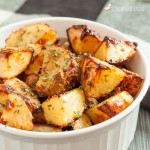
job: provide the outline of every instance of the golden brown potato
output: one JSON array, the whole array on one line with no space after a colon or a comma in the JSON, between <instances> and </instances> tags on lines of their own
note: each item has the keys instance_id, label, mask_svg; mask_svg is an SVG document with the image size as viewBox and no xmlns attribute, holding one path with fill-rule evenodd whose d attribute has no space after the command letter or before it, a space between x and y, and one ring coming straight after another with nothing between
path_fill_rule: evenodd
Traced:
<instances>
[{"instance_id":1,"label":"golden brown potato","mask_svg":"<svg viewBox=\"0 0 150 150\"><path fill-rule=\"evenodd\" d=\"M51 98L47 99L46 101L42 103L42 106L44 113L45 118L48 123L52 124L57 126L64 127L68 126L70 123L79 118L82 114L84 110L85 104L85 97L83 91L80 89L76 89L69 91L61 96L56 95Z\"/></svg>"},{"instance_id":2,"label":"golden brown potato","mask_svg":"<svg viewBox=\"0 0 150 150\"><path fill-rule=\"evenodd\" d=\"M134 97L136 96L140 89L142 85L143 81L142 76L141 78L139 74L138 76L138 74L125 69L122 69L126 75L125 76L123 80L118 88L121 90L119 91L123 91L123 90L128 92L128 93Z\"/></svg>"},{"instance_id":3,"label":"golden brown potato","mask_svg":"<svg viewBox=\"0 0 150 150\"><path fill-rule=\"evenodd\" d=\"M109 119L118 114L124 110L133 102L133 98L128 92L124 91L121 91L123 92L119 93L116 95L109 98L103 102L102 102L96 106L87 110L86 113L94 124L100 123L104 121Z\"/></svg>"},{"instance_id":4,"label":"golden brown potato","mask_svg":"<svg viewBox=\"0 0 150 150\"><path fill-rule=\"evenodd\" d=\"M115 89L120 83L123 79L125 75L125 73L120 69L105 62L99 60L93 57L87 56L86 56L84 60L84 61L81 73L81 84L85 93L85 95L89 98L93 98L97 99L101 97L105 96Z\"/></svg>"},{"instance_id":5,"label":"golden brown potato","mask_svg":"<svg viewBox=\"0 0 150 150\"><path fill-rule=\"evenodd\" d=\"M6 39L6 43L8 46L17 47L23 47L27 45L28 44L41 44L39 45L51 44L55 43L58 39L58 35L57 34L48 24L41 23L37 23L35 24L31 24L23 27L14 32Z\"/></svg>"},{"instance_id":6,"label":"golden brown potato","mask_svg":"<svg viewBox=\"0 0 150 150\"><path fill-rule=\"evenodd\" d=\"M1 117L0 119L2 124L8 125L8 126L24 130L32 130L33 126L32 119L33 119L32 115L30 111L26 105L24 101L21 96L20 96L16 94L8 94L8 98L6 102L6 104Z\"/></svg>"},{"instance_id":7,"label":"golden brown potato","mask_svg":"<svg viewBox=\"0 0 150 150\"><path fill-rule=\"evenodd\" d=\"M39 44L27 44L25 47L25 48L30 50L33 51L33 60L36 56L37 58L37 56L42 50L43 46Z\"/></svg>"},{"instance_id":8,"label":"golden brown potato","mask_svg":"<svg viewBox=\"0 0 150 150\"><path fill-rule=\"evenodd\" d=\"M94 57L95 57L103 61L105 61L112 64L121 64L125 62L130 60L134 55L136 51L136 46L138 46L134 43L132 43L128 41L122 41L111 38L106 36L103 41L99 47L96 51L94 55Z\"/></svg>"},{"instance_id":9,"label":"golden brown potato","mask_svg":"<svg viewBox=\"0 0 150 150\"><path fill-rule=\"evenodd\" d=\"M1 65L0 70L0 78L2 78L6 79L14 77L18 75L24 71L26 69L30 62L32 57L32 51L28 50L17 50L13 48L7 48L3 49L3 51L0 51L0 67Z\"/></svg>"},{"instance_id":10,"label":"golden brown potato","mask_svg":"<svg viewBox=\"0 0 150 150\"><path fill-rule=\"evenodd\" d=\"M74 58L74 56L66 49L59 46L51 45L53 46L46 46L44 52L44 57L42 66L41 71L40 75L39 73L39 78L36 84L36 90L39 95L48 96L53 96L53 95L62 93L68 90L72 89L77 82L80 75L79 65L78 64Z\"/></svg>"},{"instance_id":11,"label":"golden brown potato","mask_svg":"<svg viewBox=\"0 0 150 150\"><path fill-rule=\"evenodd\" d=\"M34 124L32 131L37 132L62 132L62 129L58 127L55 127L51 125L38 124Z\"/></svg>"},{"instance_id":12,"label":"golden brown potato","mask_svg":"<svg viewBox=\"0 0 150 150\"><path fill-rule=\"evenodd\" d=\"M26 76L27 75L38 74L40 70L42 67L44 56L44 52L42 51L37 55L36 56L33 60L29 65L25 71Z\"/></svg>"},{"instance_id":13,"label":"golden brown potato","mask_svg":"<svg viewBox=\"0 0 150 150\"><path fill-rule=\"evenodd\" d=\"M86 114L83 114L80 118L73 123L72 124L74 130L76 130L88 127L92 126L92 124L89 118Z\"/></svg>"},{"instance_id":14,"label":"golden brown potato","mask_svg":"<svg viewBox=\"0 0 150 150\"><path fill-rule=\"evenodd\" d=\"M40 102L37 97L37 96L31 89L27 84L20 80L16 78L11 78L13 79L3 80L3 82L4 83L0 84L0 92L3 92L7 94L10 93L15 93L21 96L22 98L23 99L30 110L32 112L40 106Z\"/></svg>"},{"instance_id":15,"label":"golden brown potato","mask_svg":"<svg viewBox=\"0 0 150 150\"><path fill-rule=\"evenodd\" d=\"M93 55L94 53L101 43L102 40L101 39L99 35L94 31L90 29L85 25L75 25L67 29L67 34L69 42L73 50L76 54L82 54L87 53Z\"/></svg>"}]
</instances>

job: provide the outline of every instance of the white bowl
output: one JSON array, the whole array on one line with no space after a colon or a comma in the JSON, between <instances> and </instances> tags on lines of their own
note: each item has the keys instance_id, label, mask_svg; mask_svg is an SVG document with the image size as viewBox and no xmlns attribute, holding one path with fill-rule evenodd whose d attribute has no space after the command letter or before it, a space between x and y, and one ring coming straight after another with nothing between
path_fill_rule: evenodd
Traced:
<instances>
[{"instance_id":1,"label":"white bowl","mask_svg":"<svg viewBox=\"0 0 150 150\"><path fill-rule=\"evenodd\" d=\"M136 127L138 115L139 107L141 101L147 92L150 81L149 77L148 77L150 73L148 69L148 64L142 52L143 50L139 48L137 53L135 57L128 64L132 71L139 73L144 79L144 83L136 99L128 108L118 115L102 123L95 125L91 127L79 130L57 133L49 133L35 132L25 131L9 127L5 127L4 125L0 125L0 150L13 150L11 149L20 150L85 150L92 150L90 149L97 150L126 150L129 146L129 145L133 138ZM86 20L81 19L58 17L54 17L52 18L49 17L45 18L41 18L24 21L9 25L4 27L0 29L0 46L5 45L5 40L9 35L10 33L23 26L34 23L40 22L44 22L48 24L53 27L61 38L66 38L66 29L71 26L77 24L85 24L87 25L96 31L103 37L106 35L112 37L122 40L129 40L125 35L107 26L94 22Z\"/></svg>"}]
</instances>

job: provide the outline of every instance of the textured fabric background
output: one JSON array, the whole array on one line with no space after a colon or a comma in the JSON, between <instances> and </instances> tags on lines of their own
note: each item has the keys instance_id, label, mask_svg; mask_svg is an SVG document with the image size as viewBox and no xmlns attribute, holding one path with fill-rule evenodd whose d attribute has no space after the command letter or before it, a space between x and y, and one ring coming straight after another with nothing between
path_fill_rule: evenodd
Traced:
<instances>
[{"instance_id":1,"label":"textured fabric background","mask_svg":"<svg viewBox=\"0 0 150 150\"><path fill-rule=\"evenodd\" d=\"M15 22L22 20L45 16L61 16L76 17L93 20L97 20L99 22L106 24L115 28L125 33L132 34L146 40L146 41L150 41L150 11L149 3L142 3L143 0L127 0L129 1L121 0L123 1L115 0L109 0L106 6L109 4L121 6L128 5L144 6L144 12L115 12L105 11L103 8L107 0L0 0L0 26L2 26ZM150 141L149 143L150 135L150 101L149 103L150 97L150 90L149 90L143 102L143 106L140 110L137 128L134 139L131 144L128 150L150 150ZM140 43L146 45L146 43L142 42ZM147 110L145 109L143 108L147 108ZM146 0L144 1L150 1ZM136 39L133 40L136 41Z\"/></svg>"}]
</instances>

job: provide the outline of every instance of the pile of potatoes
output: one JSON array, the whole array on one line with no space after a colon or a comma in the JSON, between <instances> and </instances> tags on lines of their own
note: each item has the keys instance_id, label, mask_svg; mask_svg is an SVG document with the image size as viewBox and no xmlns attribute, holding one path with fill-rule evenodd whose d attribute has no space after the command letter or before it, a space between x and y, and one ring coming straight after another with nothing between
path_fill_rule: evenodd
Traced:
<instances>
[{"instance_id":1,"label":"pile of potatoes","mask_svg":"<svg viewBox=\"0 0 150 150\"><path fill-rule=\"evenodd\" d=\"M76 130L94 125L110 119L124 110L133 102L143 83L143 79L138 74L126 69L125 64L133 58L136 53L137 44L127 41L122 41L106 36L103 40L100 35L85 25L74 25L66 30L68 41L62 45L59 44L59 38L55 30L52 29L49 25L42 23L38 23L25 26L12 33L6 40L6 46L0 48L0 123L12 127L20 129L41 132L60 132L68 130Z\"/></svg>"}]
</instances>

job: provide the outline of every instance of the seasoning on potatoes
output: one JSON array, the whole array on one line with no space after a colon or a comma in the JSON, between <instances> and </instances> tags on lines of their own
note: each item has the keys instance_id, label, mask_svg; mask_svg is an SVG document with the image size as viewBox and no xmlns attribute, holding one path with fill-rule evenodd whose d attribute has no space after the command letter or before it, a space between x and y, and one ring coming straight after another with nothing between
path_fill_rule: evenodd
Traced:
<instances>
[{"instance_id":1,"label":"seasoning on potatoes","mask_svg":"<svg viewBox=\"0 0 150 150\"><path fill-rule=\"evenodd\" d=\"M32 119L33 119L32 115L30 111L26 105L22 97L18 95L13 93L14 94L8 94L8 98L6 102L6 104L1 117L0 120L1 123L9 126L12 127L24 130L32 130L33 126Z\"/></svg>"},{"instance_id":2,"label":"seasoning on potatoes","mask_svg":"<svg viewBox=\"0 0 150 150\"><path fill-rule=\"evenodd\" d=\"M44 45L48 43L48 44L52 44L56 42L58 40L58 36L56 32L47 24L43 23L37 23L35 24L31 24L23 27L19 29L14 32L6 39L6 43L8 46L15 47L23 47L27 45L28 44L37 44Z\"/></svg>"},{"instance_id":3,"label":"seasoning on potatoes","mask_svg":"<svg viewBox=\"0 0 150 150\"><path fill-rule=\"evenodd\" d=\"M40 107L40 102L37 96L31 89L27 84L17 78L13 78L11 79L5 80L4 79L0 85L0 96L1 94L2 93L7 95L13 93L20 95L25 102L28 107L32 113L35 109L36 109Z\"/></svg>"},{"instance_id":4,"label":"seasoning on potatoes","mask_svg":"<svg viewBox=\"0 0 150 150\"><path fill-rule=\"evenodd\" d=\"M45 46L43 62L40 72L38 81L37 82L35 88L36 88L36 92L40 94L40 95L47 96L51 97L51 96L62 93L73 88L78 82L80 75L80 71L79 66L74 57L72 53L68 50L60 46L52 45L53 46L46 45L48 46Z\"/></svg>"},{"instance_id":5,"label":"seasoning on potatoes","mask_svg":"<svg viewBox=\"0 0 150 150\"><path fill-rule=\"evenodd\" d=\"M70 125L70 123L79 118L83 113L85 106L85 97L83 91L80 89L74 89L72 90L67 92L62 95L56 95L51 98L47 99L46 101L42 103L42 106L44 113L45 118L48 123L58 126L62 127L66 127L66 126Z\"/></svg>"},{"instance_id":6,"label":"seasoning on potatoes","mask_svg":"<svg viewBox=\"0 0 150 150\"><path fill-rule=\"evenodd\" d=\"M93 56L103 61L105 61L111 64L121 64L127 61L128 61L135 55L136 51L136 46L138 46L134 43L127 41L123 41L117 40L113 38L108 37L106 36L99 47L96 51L94 55Z\"/></svg>"},{"instance_id":7,"label":"seasoning on potatoes","mask_svg":"<svg viewBox=\"0 0 150 150\"><path fill-rule=\"evenodd\" d=\"M109 119L113 117L118 114L124 110L132 103L134 99L133 98L128 92L124 91L123 91L119 93L98 104L99 105L95 106L94 107L87 110L86 113L94 124L97 124Z\"/></svg>"},{"instance_id":8,"label":"seasoning on potatoes","mask_svg":"<svg viewBox=\"0 0 150 150\"><path fill-rule=\"evenodd\" d=\"M99 60L93 57L87 56L86 56L84 60L84 61L81 73L81 84L83 88L84 92L87 97L92 98L99 99L97 98L103 97L110 93L112 91L120 84L123 79L125 75L125 73L120 69L105 62Z\"/></svg>"},{"instance_id":9,"label":"seasoning on potatoes","mask_svg":"<svg viewBox=\"0 0 150 150\"><path fill-rule=\"evenodd\" d=\"M26 69L30 62L32 58L32 53L34 53L30 50L22 49L23 50L18 50L15 48L11 48L7 47L3 49L1 47L0 56L0 78L9 79L7 78L12 78L20 74Z\"/></svg>"},{"instance_id":10,"label":"seasoning on potatoes","mask_svg":"<svg viewBox=\"0 0 150 150\"><path fill-rule=\"evenodd\" d=\"M94 31L89 28L85 25L73 25L73 26L67 29L67 34L70 45L72 48L74 53L75 52L77 54L82 54L87 53L93 55L98 47L100 46L102 40L100 36Z\"/></svg>"}]
</instances>

